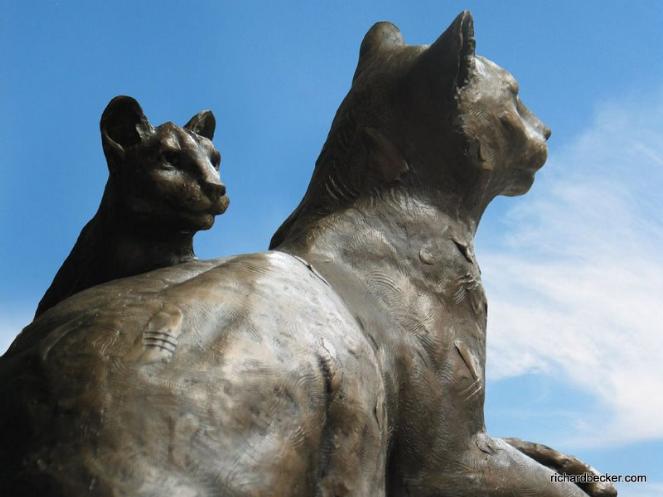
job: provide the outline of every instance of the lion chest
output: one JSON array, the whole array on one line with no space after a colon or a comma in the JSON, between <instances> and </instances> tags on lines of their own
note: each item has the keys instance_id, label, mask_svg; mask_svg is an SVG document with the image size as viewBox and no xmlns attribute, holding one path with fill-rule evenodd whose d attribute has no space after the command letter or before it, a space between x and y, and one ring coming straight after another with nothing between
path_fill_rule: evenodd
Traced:
<instances>
[{"instance_id":1,"label":"lion chest","mask_svg":"<svg viewBox=\"0 0 663 497\"><path fill-rule=\"evenodd\" d=\"M414 386L413 391L418 393L417 403L431 403L430 409L438 411L460 406L480 411L483 405L485 380L486 321L487 304L480 273L471 244L466 244L452 236L439 240L429 240L420 247L417 256L418 267L413 267L410 272L419 276L414 279L410 293L417 295L409 302L407 319L416 323L405 330L404 353L413 365L405 371ZM430 395L430 391L439 392L439 396Z\"/></svg>"}]
</instances>

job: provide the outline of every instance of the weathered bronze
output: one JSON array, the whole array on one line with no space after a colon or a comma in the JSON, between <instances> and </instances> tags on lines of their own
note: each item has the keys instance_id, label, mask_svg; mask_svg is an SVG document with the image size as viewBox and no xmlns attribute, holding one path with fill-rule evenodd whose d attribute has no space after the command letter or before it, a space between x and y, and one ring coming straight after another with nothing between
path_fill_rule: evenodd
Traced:
<instances>
[{"instance_id":1,"label":"weathered bronze","mask_svg":"<svg viewBox=\"0 0 663 497\"><path fill-rule=\"evenodd\" d=\"M193 236L197 231L211 228L216 215L224 212L228 205L225 187L219 177L220 155L211 142L215 128L215 118L209 110L198 113L182 128L169 122L155 128L149 123L137 101L130 97L118 96L111 100L103 113L100 124L102 142L109 169L109 177L98 211L82 230L75 245L40 302L36 312L38 316L65 298L97 284L194 259Z\"/></svg>"},{"instance_id":2,"label":"weathered bronze","mask_svg":"<svg viewBox=\"0 0 663 497\"><path fill-rule=\"evenodd\" d=\"M396 26L378 22L364 38L352 88L339 109L303 201L273 237L272 251L207 261L192 261L96 286L60 302L24 330L0 362L0 383L5 404L0 414L0 429L7 438L0 451L0 491L1 495L96 496L256 496L463 497L616 495L610 487L599 485L583 490L571 483L550 481L555 470L584 471L592 469L572 458L531 443L491 438L484 428L486 303L472 241L482 212L494 196L525 194L545 160L549 130L520 102L515 78L489 60L475 55L471 15L463 12L432 46L406 46Z\"/></svg>"}]
</instances>

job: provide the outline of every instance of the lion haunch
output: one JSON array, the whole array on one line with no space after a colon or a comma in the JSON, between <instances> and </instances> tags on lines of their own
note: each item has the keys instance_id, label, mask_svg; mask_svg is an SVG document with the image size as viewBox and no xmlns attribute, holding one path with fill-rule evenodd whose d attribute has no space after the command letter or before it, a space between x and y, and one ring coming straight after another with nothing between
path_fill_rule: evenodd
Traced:
<instances>
[{"instance_id":1,"label":"lion haunch","mask_svg":"<svg viewBox=\"0 0 663 497\"><path fill-rule=\"evenodd\" d=\"M109 169L109 177L98 211L82 230L75 245L40 302L36 312L38 316L69 296L101 283L194 259L192 240L196 231L208 229L213 225L215 216L224 212L229 204L225 186L219 178L220 154L211 142L215 128L215 118L210 111L199 112L183 128L168 122L155 128L149 123L137 101L128 96L118 96L111 100L103 113L100 124L103 147Z\"/></svg>"}]
</instances>

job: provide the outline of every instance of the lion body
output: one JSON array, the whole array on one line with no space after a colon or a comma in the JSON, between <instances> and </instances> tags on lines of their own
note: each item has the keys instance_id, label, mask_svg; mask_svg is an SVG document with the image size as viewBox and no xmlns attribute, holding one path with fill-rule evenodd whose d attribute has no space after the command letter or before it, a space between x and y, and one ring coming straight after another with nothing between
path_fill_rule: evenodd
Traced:
<instances>
[{"instance_id":1,"label":"lion body","mask_svg":"<svg viewBox=\"0 0 663 497\"><path fill-rule=\"evenodd\" d=\"M364 495L383 495L386 437L384 387L371 347L356 321L331 287L301 260L277 251L206 262L195 261L90 288L71 297L22 332L2 361L2 378L24 370L20 384L3 383L2 390L8 401L2 429L16 440L36 440L36 434L48 432L48 440L3 446L3 495L84 495L89 486L99 495L240 495L311 496L319 485L350 489ZM42 386L28 405L23 402L26 386Z\"/></svg>"},{"instance_id":2,"label":"lion body","mask_svg":"<svg viewBox=\"0 0 663 497\"><path fill-rule=\"evenodd\" d=\"M365 37L352 90L340 108L304 200L272 239L274 251L206 262L196 261L97 286L65 300L23 331L0 364L2 395L9 403L0 419L0 429L13 438L0 452L0 489L7 495L96 496L259 497L509 497L516 495L579 497L586 495L572 483L551 484L552 471L484 430L483 408L485 391L486 303L472 241L482 211L494 195L525 193L545 158L546 128L518 102L511 75L475 55L470 15L464 12L431 47L407 47L395 26L380 22Z\"/></svg>"}]
</instances>

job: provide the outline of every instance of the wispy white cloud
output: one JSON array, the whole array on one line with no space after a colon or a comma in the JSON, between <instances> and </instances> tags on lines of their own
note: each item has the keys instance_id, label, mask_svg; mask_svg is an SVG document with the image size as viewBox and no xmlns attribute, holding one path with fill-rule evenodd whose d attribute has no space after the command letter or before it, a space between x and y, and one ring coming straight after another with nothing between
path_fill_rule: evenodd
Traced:
<instances>
[{"instance_id":1,"label":"wispy white cloud","mask_svg":"<svg viewBox=\"0 0 663 497\"><path fill-rule=\"evenodd\" d=\"M504 236L480 247L482 267L489 298L489 377L493 381L534 371L550 374L593 394L605 415L605 426L591 437L579 422L574 439L588 445L622 443L640 440L663 438L663 262L663 93L652 97L605 104L598 111L592 125L576 141L553 156L540 175L528 199L507 213Z\"/></svg>"},{"instance_id":2,"label":"wispy white cloud","mask_svg":"<svg viewBox=\"0 0 663 497\"><path fill-rule=\"evenodd\" d=\"M663 483L659 482L649 482L645 483L640 483L624 484L619 487L619 497L659 497L663 496Z\"/></svg>"}]
</instances>

